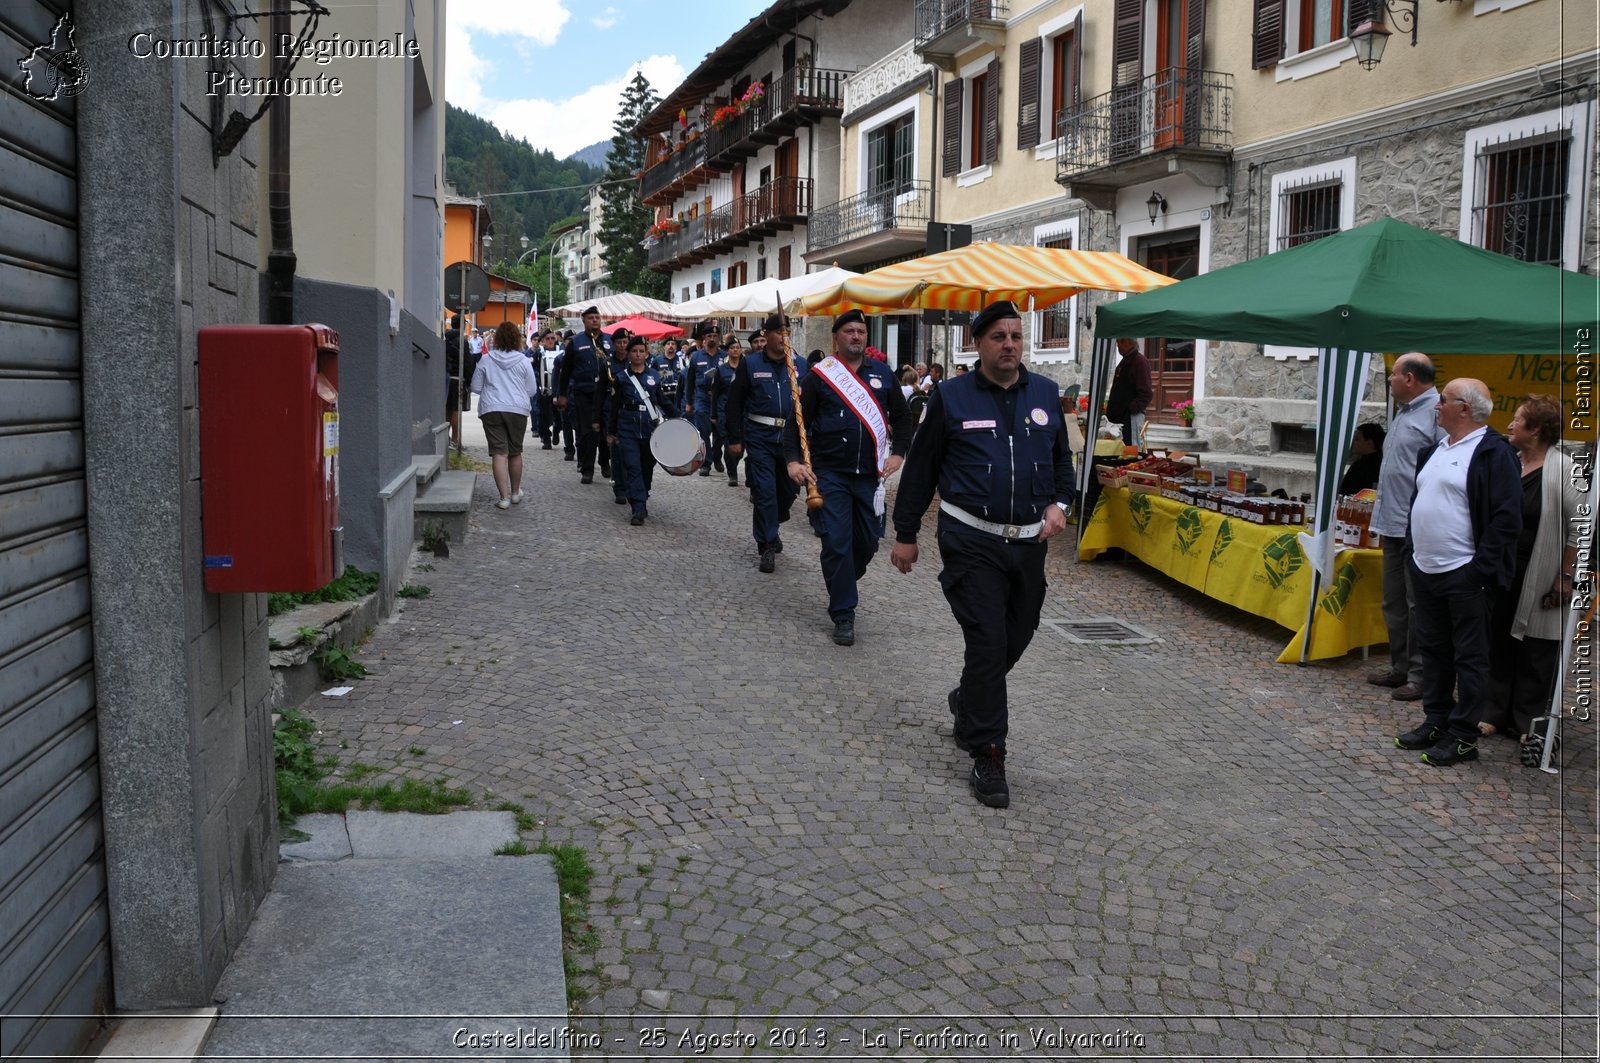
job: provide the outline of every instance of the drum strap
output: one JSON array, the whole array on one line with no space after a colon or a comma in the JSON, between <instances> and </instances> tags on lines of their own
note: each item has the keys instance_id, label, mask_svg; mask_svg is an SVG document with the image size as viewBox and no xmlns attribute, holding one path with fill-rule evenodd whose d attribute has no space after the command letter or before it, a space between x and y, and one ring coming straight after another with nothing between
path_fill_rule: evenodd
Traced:
<instances>
[{"instance_id":1,"label":"drum strap","mask_svg":"<svg viewBox=\"0 0 1600 1063\"><path fill-rule=\"evenodd\" d=\"M632 385L650 416L653 424L660 424L664 419L640 382L639 378L630 371L625 371L624 374Z\"/></svg>"}]
</instances>

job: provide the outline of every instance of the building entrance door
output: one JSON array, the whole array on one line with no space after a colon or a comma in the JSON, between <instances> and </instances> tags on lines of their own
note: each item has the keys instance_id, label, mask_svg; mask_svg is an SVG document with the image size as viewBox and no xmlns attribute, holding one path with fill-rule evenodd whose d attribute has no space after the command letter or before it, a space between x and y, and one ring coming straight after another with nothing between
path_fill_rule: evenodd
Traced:
<instances>
[{"instance_id":1,"label":"building entrance door","mask_svg":"<svg viewBox=\"0 0 1600 1063\"><path fill-rule=\"evenodd\" d=\"M1146 337L1143 344L1144 351L1151 364L1153 397L1146 417L1156 423L1176 424L1180 421L1170 404L1194 398L1195 342L1193 338ZM1148 268L1180 280L1195 276L1198 272L1199 246L1199 229L1187 229L1175 233L1142 239L1139 260Z\"/></svg>"}]
</instances>

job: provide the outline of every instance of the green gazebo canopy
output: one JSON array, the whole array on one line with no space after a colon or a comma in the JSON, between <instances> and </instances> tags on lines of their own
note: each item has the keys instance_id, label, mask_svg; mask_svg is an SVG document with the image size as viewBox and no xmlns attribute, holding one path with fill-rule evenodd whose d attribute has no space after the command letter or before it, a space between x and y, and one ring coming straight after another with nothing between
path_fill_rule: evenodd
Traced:
<instances>
[{"instance_id":1,"label":"green gazebo canopy","mask_svg":"<svg viewBox=\"0 0 1600 1063\"><path fill-rule=\"evenodd\" d=\"M1389 218L1183 281L1178 284L1107 304L1096 312L1097 337L1175 336L1376 352L1553 353L1571 351L1583 328L1592 344L1600 318L1600 279L1550 266L1520 262Z\"/></svg>"}]
</instances>

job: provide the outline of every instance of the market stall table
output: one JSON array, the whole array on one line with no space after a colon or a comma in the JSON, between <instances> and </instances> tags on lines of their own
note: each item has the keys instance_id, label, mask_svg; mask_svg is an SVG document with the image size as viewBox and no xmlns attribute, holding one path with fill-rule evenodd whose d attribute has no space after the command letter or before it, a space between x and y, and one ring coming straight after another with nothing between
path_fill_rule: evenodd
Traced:
<instances>
[{"instance_id":1,"label":"market stall table","mask_svg":"<svg viewBox=\"0 0 1600 1063\"><path fill-rule=\"evenodd\" d=\"M1296 633L1277 661L1284 664L1299 661L1313 572L1297 537L1303 526L1257 524L1155 495L1130 492L1126 487L1104 488L1088 521L1080 528L1079 557L1088 561L1108 549L1120 548L1154 568L1209 597L1273 621ZM1340 548L1334 559L1333 575L1321 592L1309 659L1336 658L1355 648L1388 641L1382 613L1382 551Z\"/></svg>"}]
</instances>

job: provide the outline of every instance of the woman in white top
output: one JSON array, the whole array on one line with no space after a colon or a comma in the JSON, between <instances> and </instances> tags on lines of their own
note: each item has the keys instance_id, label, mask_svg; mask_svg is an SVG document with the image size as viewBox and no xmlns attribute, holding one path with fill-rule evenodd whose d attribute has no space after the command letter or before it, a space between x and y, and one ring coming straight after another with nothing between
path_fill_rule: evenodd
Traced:
<instances>
[{"instance_id":1,"label":"woman in white top","mask_svg":"<svg viewBox=\"0 0 1600 1063\"><path fill-rule=\"evenodd\" d=\"M499 496L495 506L504 511L524 498L520 487L523 469L522 452L530 408L538 392L538 382L530 361L521 350L521 329L508 320L496 327L489 347L473 374L470 390L479 396L478 409L488 444L494 479Z\"/></svg>"}]
</instances>

